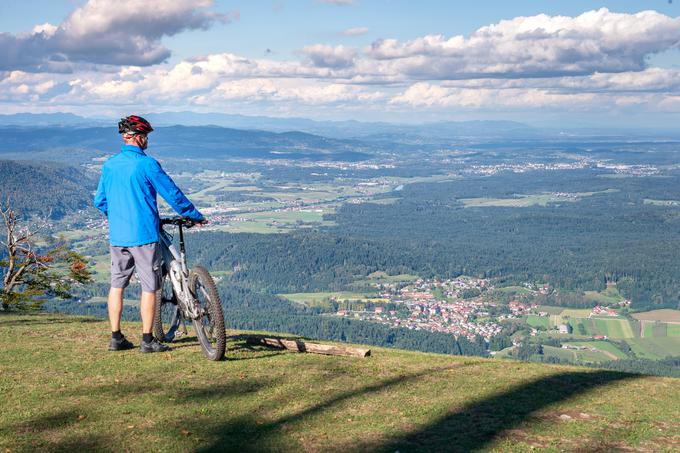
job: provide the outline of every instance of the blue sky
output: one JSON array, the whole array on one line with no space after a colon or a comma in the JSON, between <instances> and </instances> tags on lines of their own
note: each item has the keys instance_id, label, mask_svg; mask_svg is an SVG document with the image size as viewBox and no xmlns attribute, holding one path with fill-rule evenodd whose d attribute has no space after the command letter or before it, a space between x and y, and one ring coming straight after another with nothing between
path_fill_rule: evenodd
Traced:
<instances>
[{"instance_id":1,"label":"blue sky","mask_svg":"<svg viewBox=\"0 0 680 453\"><path fill-rule=\"evenodd\" d=\"M72 111L83 115L186 110L280 116L305 116L317 118L404 121L499 118L558 124L646 125L675 124L680 117L680 51L680 4L661 0L633 1L499 1L474 2L385 0L262 0L240 1L183 0L117 0L26 0L22 2L0 2L0 103L6 112ZM153 11L145 16L138 11L152 3Z\"/></svg>"}]
</instances>

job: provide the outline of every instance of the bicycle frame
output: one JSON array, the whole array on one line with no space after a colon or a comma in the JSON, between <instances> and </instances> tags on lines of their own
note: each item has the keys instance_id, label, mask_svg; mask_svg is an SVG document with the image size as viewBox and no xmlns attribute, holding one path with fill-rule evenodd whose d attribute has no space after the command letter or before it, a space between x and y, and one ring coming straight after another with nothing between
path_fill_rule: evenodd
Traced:
<instances>
[{"instance_id":1,"label":"bicycle frame","mask_svg":"<svg viewBox=\"0 0 680 453\"><path fill-rule=\"evenodd\" d=\"M186 256L183 229L182 225L178 225L179 231L180 249L178 251L173 244L171 237L167 234L161 226L159 235L163 262L163 270L170 278L181 312L185 319L192 320L198 319L201 315L197 310L198 308L195 303L194 297L189 290L189 271L186 262Z\"/></svg>"}]
</instances>

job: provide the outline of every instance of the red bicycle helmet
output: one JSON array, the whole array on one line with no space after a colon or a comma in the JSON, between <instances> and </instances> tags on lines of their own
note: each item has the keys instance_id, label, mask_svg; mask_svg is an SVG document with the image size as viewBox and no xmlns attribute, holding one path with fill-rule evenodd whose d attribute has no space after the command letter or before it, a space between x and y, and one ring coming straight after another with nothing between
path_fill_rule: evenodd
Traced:
<instances>
[{"instance_id":1,"label":"red bicycle helmet","mask_svg":"<svg viewBox=\"0 0 680 453\"><path fill-rule=\"evenodd\" d=\"M118 124L119 132L121 134L130 134L134 135L139 134L148 134L154 130L149 122L145 119L139 116L135 115L131 115L121 119Z\"/></svg>"}]
</instances>

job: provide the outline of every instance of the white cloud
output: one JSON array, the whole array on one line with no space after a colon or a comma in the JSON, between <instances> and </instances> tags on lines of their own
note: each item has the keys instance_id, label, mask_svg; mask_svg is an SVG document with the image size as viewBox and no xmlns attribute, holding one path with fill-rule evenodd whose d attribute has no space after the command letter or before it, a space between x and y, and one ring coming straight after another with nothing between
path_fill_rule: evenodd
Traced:
<instances>
[{"instance_id":1,"label":"white cloud","mask_svg":"<svg viewBox=\"0 0 680 453\"><path fill-rule=\"evenodd\" d=\"M161 37L174 35L188 29L205 29L217 21L227 22L229 17L210 11L213 0L155 0L151 8L148 1L140 0L89 0L86 4L78 8L63 22L57 26L48 23L36 26L32 32L16 35L0 32L0 70L20 69L33 71L64 72L74 71L74 63L88 63L114 65L134 65L145 66L162 62L170 56L170 50L162 46ZM140 13L151 9L150 13Z\"/></svg>"},{"instance_id":2,"label":"white cloud","mask_svg":"<svg viewBox=\"0 0 680 453\"><path fill-rule=\"evenodd\" d=\"M566 106L581 108L587 108L596 100L597 95L593 93L562 93L551 90L528 88L493 89L489 88L449 88L425 82L417 82L402 93L392 99L391 104L404 104L413 107L454 108L488 108L492 107L519 108L562 108Z\"/></svg>"},{"instance_id":3,"label":"white cloud","mask_svg":"<svg viewBox=\"0 0 680 453\"><path fill-rule=\"evenodd\" d=\"M390 39L377 40L366 51L366 55L380 64L384 71L403 74L411 78L437 80L489 77L507 78L514 77L552 77L562 75L581 75L602 72L638 71L645 68L645 57L675 47L680 41L680 18L671 18L654 11L645 11L635 14L618 14L604 8L574 17L540 15L528 17L519 17L480 28L468 37L458 36L447 38L441 35L430 35L406 42Z\"/></svg>"},{"instance_id":4,"label":"white cloud","mask_svg":"<svg viewBox=\"0 0 680 453\"><path fill-rule=\"evenodd\" d=\"M354 4L356 2L353 0L317 0L317 2L322 3L324 3L339 6L346 6Z\"/></svg>"},{"instance_id":5,"label":"white cloud","mask_svg":"<svg viewBox=\"0 0 680 453\"><path fill-rule=\"evenodd\" d=\"M2 71L2 62L22 60L15 47L1 47L8 34L0 34L0 102L50 109L59 104L67 110L136 105L137 110L200 109L231 109L251 108L253 112L275 109L295 115L298 107L325 115L329 112L379 110L407 112L439 112L481 110L521 111L531 109L577 111L599 111L633 109L655 111L680 110L680 69L645 68L645 57L676 46L680 38L680 20L651 11L634 14L614 14L605 9L588 12L577 17L547 16L520 17L484 27L466 37L425 36L406 42L391 39L379 40L365 50L320 44L303 47L297 60L253 59L231 53L220 53L152 67L129 66L93 66L105 60L110 64L124 53L126 40L108 41L122 47L111 50L92 37L103 31L113 32L122 25L109 17L109 7L101 0L91 0L58 26L44 24L36 26L31 33L9 37L40 50L37 60L21 62L25 71ZM210 12L211 0L158 0L169 7L134 43L145 50L137 56L150 61L167 51L161 45L161 37L188 28L200 28L220 19ZM79 62L76 75L30 72L42 69L68 70L78 61L89 61L90 67ZM102 56L87 56L99 48ZM123 0L131 5L139 0Z\"/></svg>"},{"instance_id":6,"label":"white cloud","mask_svg":"<svg viewBox=\"0 0 680 453\"><path fill-rule=\"evenodd\" d=\"M349 67L353 65L356 54L356 50L340 45L335 47L326 45L316 44L318 45L307 46L303 48L303 53L306 54L314 66L328 68L339 69Z\"/></svg>"},{"instance_id":7,"label":"white cloud","mask_svg":"<svg viewBox=\"0 0 680 453\"><path fill-rule=\"evenodd\" d=\"M51 36L55 34L58 29L58 27L52 24L48 23L43 23L45 24L40 24L35 26L32 31L33 34L38 34L42 33L46 36Z\"/></svg>"},{"instance_id":8,"label":"white cloud","mask_svg":"<svg viewBox=\"0 0 680 453\"><path fill-rule=\"evenodd\" d=\"M340 35L352 37L353 36L360 36L366 34L370 30L366 27L352 27L354 28L349 28L342 31Z\"/></svg>"}]
</instances>

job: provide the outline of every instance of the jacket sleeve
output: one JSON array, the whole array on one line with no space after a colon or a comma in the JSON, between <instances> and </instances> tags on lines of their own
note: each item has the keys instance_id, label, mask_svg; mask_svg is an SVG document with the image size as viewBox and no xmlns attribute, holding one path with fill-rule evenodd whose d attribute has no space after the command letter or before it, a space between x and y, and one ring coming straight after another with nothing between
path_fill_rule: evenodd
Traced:
<instances>
[{"instance_id":1,"label":"jacket sleeve","mask_svg":"<svg viewBox=\"0 0 680 453\"><path fill-rule=\"evenodd\" d=\"M187 198L170 177L161 167L159 163L154 159L150 159L150 163L147 170L147 178L154 188L177 213L182 216L187 217L193 220L199 221L204 219L204 217Z\"/></svg>"},{"instance_id":2,"label":"jacket sleeve","mask_svg":"<svg viewBox=\"0 0 680 453\"><path fill-rule=\"evenodd\" d=\"M104 182L105 176L104 169L102 169L102 173L99 181L98 186L93 202L94 206L104 214L108 217L108 204L105 190L104 186Z\"/></svg>"}]
</instances>

